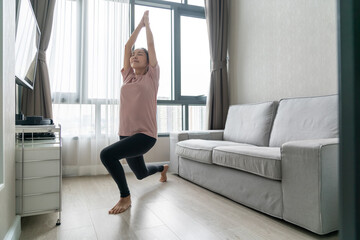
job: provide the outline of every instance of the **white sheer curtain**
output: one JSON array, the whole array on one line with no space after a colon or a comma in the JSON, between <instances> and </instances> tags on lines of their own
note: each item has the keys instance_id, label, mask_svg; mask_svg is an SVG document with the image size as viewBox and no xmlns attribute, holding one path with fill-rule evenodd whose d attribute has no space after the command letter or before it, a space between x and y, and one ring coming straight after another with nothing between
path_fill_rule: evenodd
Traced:
<instances>
[{"instance_id":1,"label":"white sheer curtain","mask_svg":"<svg viewBox=\"0 0 360 240\"><path fill-rule=\"evenodd\" d=\"M63 150L63 175L71 176L94 175L107 173L99 158L100 151L106 146L118 140L119 105L120 90L122 79L120 70L123 64L123 48L129 36L129 0L57 0L55 8L53 28L47 55L53 103L54 122L62 124Z\"/></svg>"}]
</instances>

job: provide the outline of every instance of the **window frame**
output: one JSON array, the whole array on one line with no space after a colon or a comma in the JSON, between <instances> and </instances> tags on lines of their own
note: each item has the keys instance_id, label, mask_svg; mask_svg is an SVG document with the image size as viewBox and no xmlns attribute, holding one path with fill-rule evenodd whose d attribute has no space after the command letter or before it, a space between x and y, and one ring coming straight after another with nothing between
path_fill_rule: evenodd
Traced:
<instances>
[{"instance_id":1,"label":"window frame","mask_svg":"<svg viewBox=\"0 0 360 240\"><path fill-rule=\"evenodd\" d=\"M196 6L187 4L187 0L182 0L182 3L171 2L162 0L129 0L130 10L130 33L134 31L135 25L135 5L167 9L171 10L172 31L171 35L172 47L171 58L172 63L171 96L171 100L157 100L157 105L181 105L182 109L182 130L189 130L189 106L192 105L206 106L207 97L202 95L198 96L181 96L181 40L181 16L200 18L205 19L205 12L204 7ZM86 76L85 77L86 70L81 67L77 74L76 93L53 92L52 101L53 104L94 104L95 106L96 116L101 120L101 105L108 102L104 99L88 98L88 84ZM86 10L87 6L86 1L78 0L71 0L77 2L78 10L78 17L77 21L79 29L77 39L78 51L76 60L79 66L81 66L81 61L87 57L86 52L82 50L85 45L87 45L84 35L86 34L86 26L83 27L82 21L86 18L87 11ZM158 133L158 137L169 136L169 133ZM119 104L118 100L114 99L114 104ZM57 97L61 93L62 98ZM99 121L97 125L101 124Z\"/></svg>"}]
</instances>

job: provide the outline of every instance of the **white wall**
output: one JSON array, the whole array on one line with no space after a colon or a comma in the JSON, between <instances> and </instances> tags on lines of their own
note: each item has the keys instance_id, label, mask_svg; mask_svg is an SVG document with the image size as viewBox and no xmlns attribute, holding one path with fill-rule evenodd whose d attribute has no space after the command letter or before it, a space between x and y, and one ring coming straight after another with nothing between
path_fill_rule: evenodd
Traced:
<instances>
[{"instance_id":1,"label":"white wall","mask_svg":"<svg viewBox=\"0 0 360 240\"><path fill-rule=\"evenodd\" d=\"M15 57L15 1L0 1L0 42L3 44L0 44L0 87L0 106L1 112L0 119L2 131L0 137L3 151L0 156L4 163L4 185L0 191L0 239L3 239L13 223L15 219L15 135L15 72L14 61Z\"/></svg>"},{"instance_id":2,"label":"white wall","mask_svg":"<svg viewBox=\"0 0 360 240\"><path fill-rule=\"evenodd\" d=\"M337 61L336 0L238 0L230 1L229 38L229 91L231 104L260 102L272 100L278 100L285 97L324 95L337 93Z\"/></svg>"}]
</instances>

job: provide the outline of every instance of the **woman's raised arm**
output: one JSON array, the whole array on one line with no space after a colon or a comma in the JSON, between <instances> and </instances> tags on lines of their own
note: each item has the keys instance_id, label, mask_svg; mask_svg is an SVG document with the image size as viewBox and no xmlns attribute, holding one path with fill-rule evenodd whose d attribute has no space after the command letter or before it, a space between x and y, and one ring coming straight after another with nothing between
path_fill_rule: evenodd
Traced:
<instances>
[{"instance_id":1,"label":"woman's raised arm","mask_svg":"<svg viewBox=\"0 0 360 240\"><path fill-rule=\"evenodd\" d=\"M149 57L149 64L153 67L155 67L157 65L157 61L155 49L153 35L150 27L149 20L149 11L145 11L143 18L143 21L146 28L146 32L147 42Z\"/></svg>"},{"instance_id":2,"label":"woman's raised arm","mask_svg":"<svg viewBox=\"0 0 360 240\"><path fill-rule=\"evenodd\" d=\"M125 45L124 60L124 65L123 67L125 71L131 67L130 63L130 59L132 51L132 48L142 28L143 27L145 26L144 19L144 15L143 17L138 25L134 31L131 35L129 39Z\"/></svg>"}]
</instances>

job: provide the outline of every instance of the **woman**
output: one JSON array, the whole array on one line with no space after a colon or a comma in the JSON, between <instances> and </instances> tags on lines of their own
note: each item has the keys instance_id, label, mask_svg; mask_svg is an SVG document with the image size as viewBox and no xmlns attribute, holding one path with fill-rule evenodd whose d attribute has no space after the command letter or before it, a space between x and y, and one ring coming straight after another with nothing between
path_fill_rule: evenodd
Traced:
<instances>
[{"instance_id":1,"label":"woman","mask_svg":"<svg viewBox=\"0 0 360 240\"><path fill-rule=\"evenodd\" d=\"M115 214L121 213L128 209L131 205L131 201L130 192L128 188L124 171L119 160L125 157L129 166L139 180L158 172L161 172L160 182L166 182L167 178L166 173L168 169L168 165L158 166L146 166L144 160L143 155L153 147L157 138L156 107L160 72L156 56L153 37L149 24L149 12L146 11L137 27L130 37L125 46L124 62L124 66L121 71L123 78L123 84L121 88L120 109L120 121L119 132L120 140L102 150L100 157L102 162L115 181L120 191L120 200L108 213ZM137 38L139 33L144 26L146 30L146 34L148 50L142 49L131 50Z\"/></svg>"}]
</instances>

